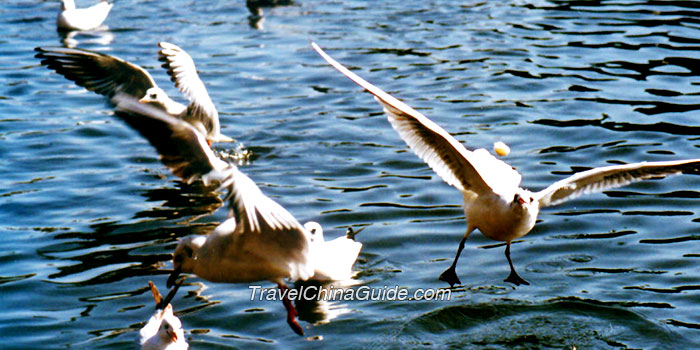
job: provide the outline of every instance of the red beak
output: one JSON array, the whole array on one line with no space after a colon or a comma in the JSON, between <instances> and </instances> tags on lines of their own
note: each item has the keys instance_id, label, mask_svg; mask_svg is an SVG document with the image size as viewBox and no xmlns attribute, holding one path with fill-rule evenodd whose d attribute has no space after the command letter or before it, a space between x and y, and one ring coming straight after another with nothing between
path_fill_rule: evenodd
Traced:
<instances>
[{"instance_id":1,"label":"red beak","mask_svg":"<svg viewBox=\"0 0 700 350\"><path fill-rule=\"evenodd\" d=\"M173 343L177 342L178 338L177 333L174 331L169 331L168 334L169 335L171 340Z\"/></svg>"}]
</instances>

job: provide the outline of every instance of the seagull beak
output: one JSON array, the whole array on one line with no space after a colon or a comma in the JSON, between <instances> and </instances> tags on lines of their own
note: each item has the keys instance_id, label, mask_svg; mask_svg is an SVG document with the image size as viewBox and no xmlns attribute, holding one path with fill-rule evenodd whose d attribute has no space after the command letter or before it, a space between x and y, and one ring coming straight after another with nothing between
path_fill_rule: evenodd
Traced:
<instances>
[{"instance_id":1,"label":"seagull beak","mask_svg":"<svg viewBox=\"0 0 700 350\"><path fill-rule=\"evenodd\" d=\"M170 338L173 343L177 342L178 338L177 332L173 330L174 331L168 331L167 333L170 337Z\"/></svg>"},{"instance_id":2,"label":"seagull beak","mask_svg":"<svg viewBox=\"0 0 700 350\"><path fill-rule=\"evenodd\" d=\"M173 270L173 271L170 275L167 281L166 286L169 288L171 288L175 283L177 279L181 272L181 269L178 267Z\"/></svg>"}]
</instances>

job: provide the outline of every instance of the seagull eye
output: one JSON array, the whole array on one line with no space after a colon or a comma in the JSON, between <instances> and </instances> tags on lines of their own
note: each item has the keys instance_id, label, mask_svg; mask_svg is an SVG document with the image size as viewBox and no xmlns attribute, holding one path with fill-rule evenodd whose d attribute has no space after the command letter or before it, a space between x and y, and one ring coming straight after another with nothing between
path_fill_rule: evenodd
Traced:
<instances>
[{"instance_id":1,"label":"seagull eye","mask_svg":"<svg viewBox=\"0 0 700 350\"><path fill-rule=\"evenodd\" d=\"M192 258L193 254L193 250L189 247L185 247L185 249L184 250L186 255L190 258Z\"/></svg>"}]
</instances>

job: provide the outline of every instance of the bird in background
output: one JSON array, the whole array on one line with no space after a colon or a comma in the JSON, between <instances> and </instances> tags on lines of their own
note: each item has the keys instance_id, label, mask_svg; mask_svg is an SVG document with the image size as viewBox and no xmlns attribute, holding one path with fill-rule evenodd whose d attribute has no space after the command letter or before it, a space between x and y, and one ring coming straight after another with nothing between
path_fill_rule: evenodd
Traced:
<instances>
[{"instance_id":1,"label":"bird in background","mask_svg":"<svg viewBox=\"0 0 700 350\"><path fill-rule=\"evenodd\" d=\"M175 249L173 260L173 270L168 280L168 288L172 285L181 273L192 273L208 281L228 283L247 283L268 280L276 284L282 293L282 301L287 311L287 323L298 335L304 335L303 329L296 320L297 312L287 294L288 288L284 279L299 280L313 279L323 281L342 280L352 275L352 266L357 258L362 245L349 236L340 237L330 241L324 241L322 227L317 222L308 222L303 226L283 207L262 193L259 187L235 166L217 158L203 136L190 124L150 105L140 103L129 95L117 94L114 98L117 105L117 116L142 134L160 153L162 162L177 176L187 181L201 178L205 185L216 184L229 192L225 199L229 206L228 219L215 228L208 236L193 235L182 238Z\"/></svg>"},{"instance_id":2,"label":"bird in background","mask_svg":"<svg viewBox=\"0 0 700 350\"><path fill-rule=\"evenodd\" d=\"M181 104L171 99L156 83L150 74L142 67L113 56L88 50L56 47L46 48L37 47L35 57L41 59L41 63L82 87L107 97L114 104L113 98L118 92L128 95L140 101L154 106L177 118L187 121L200 133L204 135L208 143L217 142L234 142L232 138L221 134L218 112L197 72L194 62L190 55L178 46L165 42L159 42L159 59L177 88L189 101L188 105Z\"/></svg>"},{"instance_id":3,"label":"bird in background","mask_svg":"<svg viewBox=\"0 0 700 350\"><path fill-rule=\"evenodd\" d=\"M182 278L175 283L173 287L165 298L162 297L157 288L150 280L149 285L153 296L156 303L155 312L144 327L139 331L139 341L141 346L141 350L187 350L188 346L184 334L181 323L178 317L174 315L172 306L170 303L183 281Z\"/></svg>"},{"instance_id":4,"label":"bird in background","mask_svg":"<svg viewBox=\"0 0 700 350\"><path fill-rule=\"evenodd\" d=\"M98 3L88 8L76 8L75 0L61 0L61 7L57 19L57 26L59 30L67 31L80 30L89 30L99 27L104 22L113 6L113 5L106 0L102 0Z\"/></svg>"},{"instance_id":5,"label":"bird in background","mask_svg":"<svg viewBox=\"0 0 700 350\"><path fill-rule=\"evenodd\" d=\"M392 127L414 152L423 160L448 184L460 190L463 196L467 230L463 236L452 264L439 278L453 286L461 283L456 273L456 265L468 237L473 230L478 229L487 237L493 240L506 242L505 254L510 266L510 275L504 280L517 285L530 284L518 275L511 260L510 249L512 241L526 235L534 227L540 208L559 204L582 195L622 186L638 181L684 173L700 174L700 159L638 163L600 167L577 173L559 181L538 192L532 192L520 187L521 175L506 163L494 157L485 149L469 150L446 131L419 112L356 75L329 56L315 43L311 42L312 47L332 66L354 82L372 94L383 108Z\"/></svg>"}]
</instances>

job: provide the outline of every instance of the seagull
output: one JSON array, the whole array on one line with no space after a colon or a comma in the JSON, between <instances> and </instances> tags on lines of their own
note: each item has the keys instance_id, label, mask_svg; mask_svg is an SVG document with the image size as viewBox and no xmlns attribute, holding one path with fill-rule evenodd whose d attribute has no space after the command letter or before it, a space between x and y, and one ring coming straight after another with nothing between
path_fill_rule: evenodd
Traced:
<instances>
[{"instance_id":1,"label":"seagull","mask_svg":"<svg viewBox=\"0 0 700 350\"><path fill-rule=\"evenodd\" d=\"M177 176L186 181L201 178L205 185L216 182L220 189L228 189L227 200L229 204L228 219L215 228L208 236L196 235L187 236L179 242L174 252L172 272L166 284L171 287L181 273L192 273L210 282L237 283L248 283L266 280L273 281L279 288L282 301L287 311L287 322L296 334L303 335L303 330L296 320L297 312L287 294L290 289L283 280L339 280L351 275L351 269L360 251L361 243L355 242L352 235L325 242L321 225L313 221L302 225L283 207L262 193L259 187L235 166L216 157L204 138L192 125L172 116L157 108L139 102L127 95L119 94L114 97L117 105L117 116L141 133L160 153L162 162Z\"/></svg>"},{"instance_id":2,"label":"seagull","mask_svg":"<svg viewBox=\"0 0 700 350\"><path fill-rule=\"evenodd\" d=\"M113 5L107 2L107 0L101 0L99 3L87 8L77 9L74 0L61 0L61 9L57 18L57 26L59 30L71 31L76 30L89 30L98 27L104 22L110 11Z\"/></svg>"},{"instance_id":3,"label":"seagull","mask_svg":"<svg viewBox=\"0 0 700 350\"><path fill-rule=\"evenodd\" d=\"M520 277L515 270L510 255L511 242L526 235L534 227L540 208L559 204L582 195L622 186L642 180L683 173L700 173L700 159L656 162L646 162L600 167L577 173L559 181L538 192L532 192L520 187L521 175L509 165L493 156L486 149L468 150L445 130L419 112L356 75L329 56L316 44L312 42L312 47L331 65L351 80L372 94L383 107L391 125L412 150L423 160L448 184L460 190L463 196L467 229L461 241L452 264L439 278L453 286L461 283L456 273L456 265L468 237L473 230L478 229L487 237L493 240L506 242L505 254L511 271L505 281L517 285L529 283Z\"/></svg>"},{"instance_id":4,"label":"seagull","mask_svg":"<svg viewBox=\"0 0 700 350\"><path fill-rule=\"evenodd\" d=\"M156 304L156 308L155 312L146 325L139 331L141 350L187 350L188 346L184 334L180 320L174 314L170 302L179 288L183 280L182 278L176 282L174 287L164 299L153 283L149 280L149 284Z\"/></svg>"},{"instance_id":5,"label":"seagull","mask_svg":"<svg viewBox=\"0 0 700 350\"><path fill-rule=\"evenodd\" d=\"M191 123L197 131L206 136L207 142L233 142L231 138L221 134L218 112L198 74L193 59L185 51L172 43L160 42L159 58L174 84L189 101L189 105L185 106L171 99L155 82L151 75L142 67L116 57L87 50L66 48L35 48L37 58L42 59L41 63L82 87L108 97L114 104L113 97L119 92L131 96L141 102L153 105L176 117Z\"/></svg>"}]
</instances>

